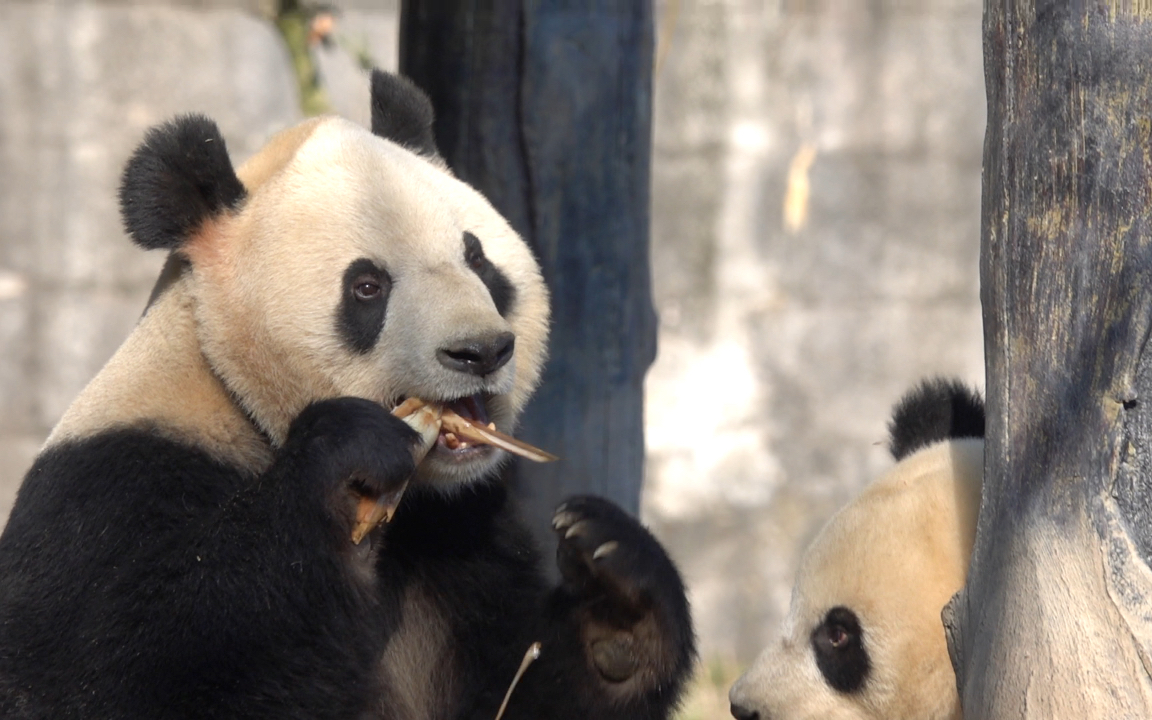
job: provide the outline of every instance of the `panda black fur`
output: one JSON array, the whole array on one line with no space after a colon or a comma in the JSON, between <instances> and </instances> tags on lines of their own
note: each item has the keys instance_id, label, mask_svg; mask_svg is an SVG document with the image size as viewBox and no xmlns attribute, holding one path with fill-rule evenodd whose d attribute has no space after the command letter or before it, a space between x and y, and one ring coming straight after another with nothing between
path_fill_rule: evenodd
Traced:
<instances>
[{"instance_id":1,"label":"panda black fur","mask_svg":"<svg viewBox=\"0 0 1152 720\"><path fill-rule=\"evenodd\" d=\"M127 166L120 194L126 226L138 245L173 251L143 318L119 351L70 407L27 475L0 541L0 717L14 720L88 718L287 718L492 719L528 646L541 641L542 652L512 695L506 718L666 718L675 704L694 656L694 641L681 578L657 541L621 509L598 497L573 497L556 511L561 584L548 588L535 549L502 484L488 479L502 458L491 447L449 449L443 436L417 468L412 460L417 434L387 411L407 395L437 400L509 432L537 382L546 350L547 294L528 247L478 194L452 178L435 152L428 99L402 78L373 75L373 135L337 118L313 119L280 134L235 172L213 122L190 116L153 130ZM349 540L356 502L398 491L413 476L394 518L357 546Z\"/></svg>"},{"instance_id":2,"label":"panda black fur","mask_svg":"<svg viewBox=\"0 0 1152 720\"><path fill-rule=\"evenodd\" d=\"M804 553L780 636L770 644L731 689L732 714L739 720L861 720L960 719L960 708L939 612L964 581L973 543L982 482L984 409L981 397L956 380L934 379L922 382L903 397L892 412L889 447L897 464L865 489L829 520Z\"/></svg>"}]
</instances>

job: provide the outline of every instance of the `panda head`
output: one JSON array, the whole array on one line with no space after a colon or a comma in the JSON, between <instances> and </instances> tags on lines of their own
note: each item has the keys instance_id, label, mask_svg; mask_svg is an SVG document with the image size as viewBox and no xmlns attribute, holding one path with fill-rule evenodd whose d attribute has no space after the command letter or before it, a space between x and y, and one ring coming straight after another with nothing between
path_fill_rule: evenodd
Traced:
<instances>
[{"instance_id":1,"label":"panda head","mask_svg":"<svg viewBox=\"0 0 1152 720\"><path fill-rule=\"evenodd\" d=\"M918 386L897 405L890 428L891 450L898 463L829 520L803 555L788 611L778 637L729 691L733 716L742 720L860 720L866 718L960 718L959 705L940 616L941 609L964 582L974 536L982 474L984 414L981 398L956 382L933 380Z\"/></svg>"},{"instance_id":2,"label":"panda head","mask_svg":"<svg viewBox=\"0 0 1152 720\"><path fill-rule=\"evenodd\" d=\"M209 366L242 410L274 447L284 440L290 422L309 402L337 396L359 396L393 407L408 396L446 403L462 415L510 432L539 379L546 351L549 300L536 261L527 245L481 195L452 176L437 154L431 133L432 106L419 89L397 76L374 72L372 132L335 116L309 120L280 134L235 172L216 126L204 117L188 116L152 130L125 168L120 197L126 228L139 246L170 249L177 270L158 286L154 301L179 286L194 314L198 345ZM451 449L441 439L420 467L424 481L444 488L488 475L499 461L501 452L485 445Z\"/></svg>"}]
</instances>

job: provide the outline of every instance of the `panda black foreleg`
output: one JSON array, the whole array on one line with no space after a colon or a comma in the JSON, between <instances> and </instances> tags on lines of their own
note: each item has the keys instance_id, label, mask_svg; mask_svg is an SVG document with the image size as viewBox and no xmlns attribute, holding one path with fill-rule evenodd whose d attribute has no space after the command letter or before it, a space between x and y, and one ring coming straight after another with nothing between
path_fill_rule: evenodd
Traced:
<instances>
[{"instance_id":1,"label":"panda black foreleg","mask_svg":"<svg viewBox=\"0 0 1152 720\"><path fill-rule=\"evenodd\" d=\"M405 481L412 471L413 432L382 409L356 399L315 404L300 415L268 470L256 478L147 428L114 430L47 450L32 469L0 542L0 716L7 718L268 718L351 719L360 717L375 697L376 665L387 638L369 562L349 539L356 494L383 492Z\"/></svg>"},{"instance_id":2,"label":"panda black foreleg","mask_svg":"<svg viewBox=\"0 0 1152 720\"><path fill-rule=\"evenodd\" d=\"M294 421L267 471L235 495L218 513L166 551L206 566L203 572L190 571L187 604L166 609L186 626L203 628L207 639L202 647L189 647L173 664L195 681L197 693L173 686L172 694L192 717L359 719L372 706L378 689L377 663L387 641L387 629L379 621L379 604L370 537L357 546L350 542L356 507L361 496L374 497L399 490L415 470L412 449L418 435L374 402L344 397L311 404ZM166 670L160 683L171 677Z\"/></svg>"},{"instance_id":3,"label":"panda black foreleg","mask_svg":"<svg viewBox=\"0 0 1152 720\"><path fill-rule=\"evenodd\" d=\"M546 601L542 629L542 653L514 694L507 717L573 718L665 720L677 704L695 656L695 642L684 587L677 570L657 540L632 517L606 499L580 495L565 502L554 515L553 526L559 537L557 560L563 580Z\"/></svg>"},{"instance_id":4,"label":"panda black foreleg","mask_svg":"<svg viewBox=\"0 0 1152 720\"><path fill-rule=\"evenodd\" d=\"M275 482L282 478L300 485L297 492L279 493L281 498L290 502L304 500L303 511L319 510L329 515L328 529L336 531L335 546L347 549L344 540L351 537L357 506L362 498L372 499L393 495L396 502L415 469L413 450L420 439L416 431L374 402L357 398L338 398L314 403L304 409L290 426L288 436L267 474Z\"/></svg>"},{"instance_id":5,"label":"panda black foreleg","mask_svg":"<svg viewBox=\"0 0 1152 720\"><path fill-rule=\"evenodd\" d=\"M190 659L199 664L202 698L186 705L190 717L204 716L205 707L215 707L221 717L252 717L357 719L374 702L377 662L387 640L387 629L378 622L379 602L373 572L372 537L355 546L350 539L360 497L375 497L400 489L415 469L412 453L417 434L374 402L344 397L311 404L292 423L268 470L240 491L198 529L194 528L168 552L196 557L206 570L189 576L191 605L173 609L183 613L185 624L204 628L209 640L175 664L187 667ZM172 694L186 695L179 687Z\"/></svg>"}]
</instances>

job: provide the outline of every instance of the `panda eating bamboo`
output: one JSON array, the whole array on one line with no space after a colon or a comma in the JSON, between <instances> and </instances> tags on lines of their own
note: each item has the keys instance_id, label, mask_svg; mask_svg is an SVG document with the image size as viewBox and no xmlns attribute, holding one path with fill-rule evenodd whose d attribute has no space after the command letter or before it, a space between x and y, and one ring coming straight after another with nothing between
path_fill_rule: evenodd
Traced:
<instances>
[{"instance_id":1,"label":"panda eating bamboo","mask_svg":"<svg viewBox=\"0 0 1152 720\"><path fill-rule=\"evenodd\" d=\"M312 119L281 133L236 171L211 120L191 115L151 130L126 167L119 197L126 226L136 244L172 252L147 310L121 348L67 410L24 481L0 543L0 716L7 719L266 718L438 720L495 718L525 652L539 642L540 659L527 667L503 718L667 718L678 697L695 651L681 578L658 542L627 514L602 498L573 497L555 513L561 583L548 588L531 538L494 473L519 414L538 382L546 351L549 300L531 250L479 194L450 175L433 145L430 102L397 75L373 74L371 133L335 117ZM415 429L389 412L414 399L433 415ZM480 435L463 438L451 429L462 421Z\"/></svg>"}]
</instances>

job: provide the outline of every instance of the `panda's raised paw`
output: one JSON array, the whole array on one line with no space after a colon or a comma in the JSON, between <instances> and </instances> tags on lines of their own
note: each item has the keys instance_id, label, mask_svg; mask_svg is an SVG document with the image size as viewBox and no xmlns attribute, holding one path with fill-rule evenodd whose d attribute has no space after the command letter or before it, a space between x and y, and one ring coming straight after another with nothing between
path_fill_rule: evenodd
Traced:
<instances>
[{"instance_id":1,"label":"panda's raised paw","mask_svg":"<svg viewBox=\"0 0 1152 720\"><path fill-rule=\"evenodd\" d=\"M553 515L553 528L559 539L557 560L563 581L562 591L575 602L581 637L586 646L587 656L598 675L612 686L628 683L634 693L646 688L679 688L690 666L694 651L693 632L682 580L660 543L632 516L604 498L581 496L568 499Z\"/></svg>"},{"instance_id":2,"label":"panda's raised paw","mask_svg":"<svg viewBox=\"0 0 1152 720\"><path fill-rule=\"evenodd\" d=\"M623 625L636 620L663 590L677 591L678 579L662 547L633 517L606 499L590 496L572 497L558 508L553 517L553 527L559 538L557 561L562 576L570 591L584 596L606 596Z\"/></svg>"},{"instance_id":3,"label":"panda's raised paw","mask_svg":"<svg viewBox=\"0 0 1152 720\"><path fill-rule=\"evenodd\" d=\"M292 423L278 463L283 471L296 476L309 485L320 485L326 500L339 520L350 524L348 534L355 544L382 521L390 519L416 466L415 456L422 443L420 434L376 403L358 398L337 398L313 403L304 409Z\"/></svg>"}]
</instances>

